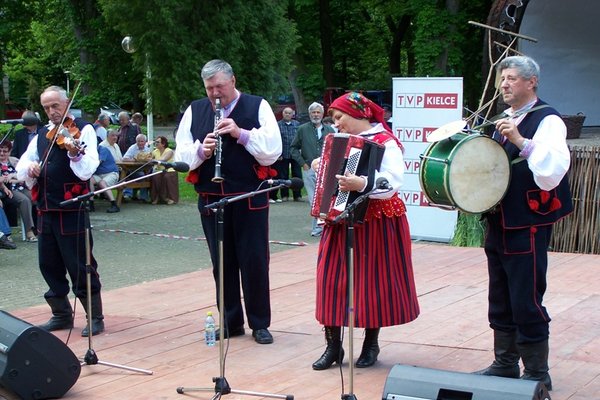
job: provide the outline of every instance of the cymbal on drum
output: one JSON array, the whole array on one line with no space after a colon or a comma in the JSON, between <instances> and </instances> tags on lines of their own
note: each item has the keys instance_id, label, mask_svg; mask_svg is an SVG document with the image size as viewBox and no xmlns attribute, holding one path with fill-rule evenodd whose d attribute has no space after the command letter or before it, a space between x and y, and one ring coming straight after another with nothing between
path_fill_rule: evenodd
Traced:
<instances>
[{"instance_id":1,"label":"cymbal on drum","mask_svg":"<svg viewBox=\"0 0 600 400\"><path fill-rule=\"evenodd\" d=\"M466 126L466 121L462 120L457 120L459 121L454 121L446 124L438 128L429 134L427 138L427 142L437 142L443 140L461 132Z\"/></svg>"}]
</instances>

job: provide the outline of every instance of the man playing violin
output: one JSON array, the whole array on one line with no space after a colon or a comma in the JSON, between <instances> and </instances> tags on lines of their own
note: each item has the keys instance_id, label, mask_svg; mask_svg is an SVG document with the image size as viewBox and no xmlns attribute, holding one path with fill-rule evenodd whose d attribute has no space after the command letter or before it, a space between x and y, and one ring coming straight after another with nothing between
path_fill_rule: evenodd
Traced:
<instances>
[{"instance_id":1,"label":"man playing violin","mask_svg":"<svg viewBox=\"0 0 600 400\"><path fill-rule=\"evenodd\" d=\"M80 203L76 202L63 206L59 203L86 193L89 189L89 180L99 164L96 135L93 125L79 118L74 118L69 112L70 101L65 90L57 86L49 86L40 96L41 103L49 119L48 125L41 129L36 139L32 140L16 167L18 178L25 181L32 190L34 200L37 201L39 234L38 239L39 266L42 275L49 287L44 296L52 311L52 318L40 327L50 331L73 328L73 310L68 298L70 288L67 273L70 277L73 290L87 312L85 229L88 217ZM91 300L92 336L104 331L101 296L100 295L101 285L97 271L97 262L91 254L93 242L90 235L91 283ZM86 337L90 334L87 325L81 334Z\"/></svg>"}]
</instances>

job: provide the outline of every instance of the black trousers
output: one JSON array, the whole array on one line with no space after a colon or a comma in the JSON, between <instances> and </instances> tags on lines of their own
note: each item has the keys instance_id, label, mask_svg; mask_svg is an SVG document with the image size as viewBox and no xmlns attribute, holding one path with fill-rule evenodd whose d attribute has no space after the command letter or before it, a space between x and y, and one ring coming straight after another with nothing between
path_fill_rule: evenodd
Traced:
<instances>
[{"instance_id":1,"label":"black trousers","mask_svg":"<svg viewBox=\"0 0 600 400\"><path fill-rule=\"evenodd\" d=\"M52 211L38 213L38 251L40 272L50 289L44 294L45 298L57 297L61 298L68 295L70 290L67 274L70 278L73 291L78 298L86 298L86 274L85 219L89 217L82 211L72 211L68 212ZM91 289L92 295L101 291L101 285L97 269L97 261L91 255ZM90 253L92 254L93 240L90 232Z\"/></svg>"},{"instance_id":2,"label":"black trousers","mask_svg":"<svg viewBox=\"0 0 600 400\"><path fill-rule=\"evenodd\" d=\"M294 177L302 179L302 168L295 160L283 158L276 163L276 168L278 172L278 179L283 179L287 180L290 179L290 168L291 170L291 177ZM289 198L290 189L286 187L287 188L281 188L280 191L281 198ZM301 198L301 190L293 190L293 198L297 199Z\"/></svg>"},{"instance_id":3,"label":"black trousers","mask_svg":"<svg viewBox=\"0 0 600 400\"><path fill-rule=\"evenodd\" d=\"M504 331L517 331L517 343L535 343L548 339L550 318L546 309L542 304L547 285L546 275L548 264L547 251L552 231L552 226L540 226L523 229L508 230L501 227L498 213L488 217L488 226L485 244L485 251L488 262L489 284L489 305L488 316L491 328Z\"/></svg>"},{"instance_id":4,"label":"black trousers","mask_svg":"<svg viewBox=\"0 0 600 400\"><path fill-rule=\"evenodd\" d=\"M229 204L224 208L223 219L224 311L224 319L228 327L232 329L244 326L244 319L240 287L243 292L246 315L249 326L252 330L269 328L271 320L269 274L269 262L270 258L268 236L268 196L266 192L260 195ZM219 299L218 270L218 245L216 233L216 217L214 212L207 213L203 206L217 201L222 197L200 195L198 204L204 233L207 239L213 265L213 274L217 288L217 304ZM223 308L219 304L219 308L223 313Z\"/></svg>"}]
</instances>

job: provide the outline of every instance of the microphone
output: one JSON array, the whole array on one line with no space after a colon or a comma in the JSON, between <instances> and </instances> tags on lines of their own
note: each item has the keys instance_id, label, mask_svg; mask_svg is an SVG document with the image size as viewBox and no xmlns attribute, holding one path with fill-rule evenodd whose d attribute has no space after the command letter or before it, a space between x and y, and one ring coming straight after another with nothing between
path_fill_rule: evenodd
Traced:
<instances>
[{"instance_id":1,"label":"microphone","mask_svg":"<svg viewBox=\"0 0 600 400\"><path fill-rule=\"evenodd\" d=\"M174 171L181 172L188 172L189 170L189 166L187 163L183 162L167 162L156 160L151 160L150 163L152 164L165 166L163 167L168 168L172 168L176 170Z\"/></svg>"},{"instance_id":2,"label":"microphone","mask_svg":"<svg viewBox=\"0 0 600 400\"><path fill-rule=\"evenodd\" d=\"M0 120L0 124L10 124L14 125L23 124L24 120L25 119L11 119L7 120Z\"/></svg>"},{"instance_id":3,"label":"microphone","mask_svg":"<svg viewBox=\"0 0 600 400\"><path fill-rule=\"evenodd\" d=\"M304 185L303 180L299 178L295 177L294 176L291 180L275 179L276 180L270 179L265 181L270 185L283 185L293 190L297 190L301 189Z\"/></svg>"},{"instance_id":4,"label":"microphone","mask_svg":"<svg viewBox=\"0 0 600 400\"><path fill-rule=\"evenodd\" d=\"M38 125L39 121L37 117L26 117L22 119L16 119L0 120L0 124L9 124L16 125L21 124L27 126L29 126Z\"/></svg>"},{"instance_id":5,"label":"microphone","mask_svg":"<svg viewBox=\"0 0 600 400\"><path fill-rule=\"evenodd\" d=\"M375 185L376 189L388 190L389 191L393 190L393 187L389 184L388 180L384 177L379 177L378 179L377 177L376 183Z\"/></svg>"}]
</instances>

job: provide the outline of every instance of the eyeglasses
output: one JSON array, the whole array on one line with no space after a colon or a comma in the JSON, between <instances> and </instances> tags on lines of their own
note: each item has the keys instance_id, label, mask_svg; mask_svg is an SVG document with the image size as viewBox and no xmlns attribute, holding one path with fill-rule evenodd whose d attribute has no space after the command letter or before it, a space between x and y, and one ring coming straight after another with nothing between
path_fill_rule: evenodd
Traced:
<instances>
[{"instance_id":1,"label":"eyeglasses","mask_svg":"<svg viewBox=\"0 0 600 400\"><path fill-rule=\"evenodd\" d=\"M9 153L9 150L7 149L0 149L0 153Z\"/></svg>"}]
</instances>

